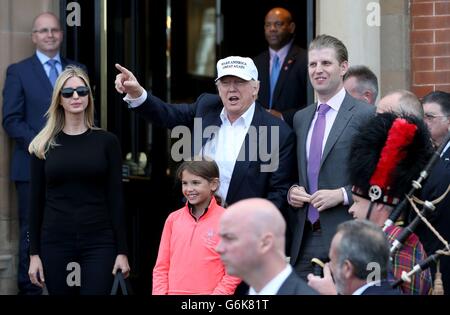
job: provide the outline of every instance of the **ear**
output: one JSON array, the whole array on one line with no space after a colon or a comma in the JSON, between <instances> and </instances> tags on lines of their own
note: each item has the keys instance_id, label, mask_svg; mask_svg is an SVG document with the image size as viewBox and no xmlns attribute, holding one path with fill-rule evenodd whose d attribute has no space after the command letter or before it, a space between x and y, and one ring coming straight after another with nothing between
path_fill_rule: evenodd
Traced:
<instances>
[{"instance_id":1,"label":"ear","mask_svg":"<svg viewBox=\"0 0 450 315\"><path fill-rule=\"evenodd\" d=\"M252 94L253 96L257 96L259 91L260 86L260 82L259 81L255 81L253 86L253 90Z\"/></svg>"},{"instance_id":2,"label":"ear","mask_svg":"<svg viewBox=\"0 0 450 315\"><path fill-rule=\"evenodd\" d=\"M352 263L348 260L345 260L342 266L342 274L345 279L349 279L353 276L354 272L354 267Z\"/></svg>"},{"instance_id":3,"label":"ear","mask_svg":"<svg viewBox=\"0 0 450 315\"><path fill-rule=\"evenodd\" d=\"M289 24L288 28L289 26L289 33L294 34L296 27L295 21L294 23L293 21Z\"/></svg>"},{"instance_id":4,"label":"ear","mask_svg":"<svg viewBox=\"0 0 450 315\"><path fill-rule=\"evenodd\" d=\"M274 241L274 237L272 233L265 233L261 239L260 245L260 249L262 253L265 253L270 250L273 246Z\"/></svg>"},{"instance_id":5,"label":"ear","mask_svg":"<svg viewBox=\"0 0 450 315\"><path fill-rule=\"evenodd\" d=\"M210 181L209 186L210 184L210 189L212 192L216 192L218 190L219 186L219 180L218 178L214 178Z\"/></svg>"},{"instance_id":6,"label":"ear","mask_svg":"<svg viewBox=\"0 0 450 315\"><path fill-rule=\"evenodd\" d=\"M367 90L363 93L363 98L370 104L372 99L371 94L371 92Z\"/></svg>"},{"instance_id":7,"label":"ear","mask_svg":"<svg viewBox=\"0 0 450 315\"><path fill-rule=\"evenodd\" d=\"M348 61L343 61L340 65L341 71L341 75L342 77L347 73L348 69Z\"/></svg>"}]
</instances>

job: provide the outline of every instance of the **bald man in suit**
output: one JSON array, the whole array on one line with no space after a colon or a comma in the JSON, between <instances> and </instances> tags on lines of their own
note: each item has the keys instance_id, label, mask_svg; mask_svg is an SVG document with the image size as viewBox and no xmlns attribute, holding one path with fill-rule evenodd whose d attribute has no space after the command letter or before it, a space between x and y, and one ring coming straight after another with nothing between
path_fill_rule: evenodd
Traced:
<instances>
[{"instance_id":1,"label":"bald man in suit","mask_svg":"<svg viewBox=\"0 0 450 315\"><path fill-rule=\"evenodd\" d=\"M263 198L251 198L242 200L230 206L222 216L220 223L219 234L221 238L216 250L220 255L228 273L239 277L250 286L248 295L314 295L318 293L308 286L305 281L299 278L293 269L287 262L284 252L286 224L284 218L274 204Z\"/></svg>"}]
</instances>

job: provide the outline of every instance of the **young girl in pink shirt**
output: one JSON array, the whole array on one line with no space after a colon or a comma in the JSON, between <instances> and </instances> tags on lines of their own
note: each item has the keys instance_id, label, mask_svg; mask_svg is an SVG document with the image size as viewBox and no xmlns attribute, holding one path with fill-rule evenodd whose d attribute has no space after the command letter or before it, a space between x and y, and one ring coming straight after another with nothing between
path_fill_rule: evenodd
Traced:
<instances>
[{"instance_id":1,"label":"young girl in pink shirt","mask_svg":"<svg viewBox=\"0 0 450 315\"><path fill-rule=\"evenodd\" d=\"M216 294L229 295L233 294L241 279L227 275L219 255L215 250L219 240L218 232L220 218L225 209L219 205L214 195L219 186L219 172L217 164L210 160L193 161L183 162L176 173L182 184L182 192L187 200L185 207L171 213L166 220L162 234L157 260L153 272L153 287L152 294L156 295L179 294L183 295L204 294Z\"/></svg>"}]
</instances>

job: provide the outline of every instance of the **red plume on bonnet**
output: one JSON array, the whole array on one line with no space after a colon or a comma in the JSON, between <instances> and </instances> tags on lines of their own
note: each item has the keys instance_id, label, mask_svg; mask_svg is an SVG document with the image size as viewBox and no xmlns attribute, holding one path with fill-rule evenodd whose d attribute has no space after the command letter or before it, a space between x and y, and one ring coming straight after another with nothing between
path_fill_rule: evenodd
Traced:
<instances>
[{"instance_id":1,"label":"red plume on bonnet","mask_svg":"<svg viewBox=\"0 0 450 315\"><path fill-rule=\"evenodd\" d=\"M406 120L402 118L396 118L388 133L388 136L385 144L381 152L380 158L377 164L375 171L370 180L370 185L377 185L382 189L384 193L387 193L392 180L391 176L400 161L404 159L407 154L404 148L411 144L414 138L417 128L415 124L410 123Z\"/></svg>"}]
</instances>

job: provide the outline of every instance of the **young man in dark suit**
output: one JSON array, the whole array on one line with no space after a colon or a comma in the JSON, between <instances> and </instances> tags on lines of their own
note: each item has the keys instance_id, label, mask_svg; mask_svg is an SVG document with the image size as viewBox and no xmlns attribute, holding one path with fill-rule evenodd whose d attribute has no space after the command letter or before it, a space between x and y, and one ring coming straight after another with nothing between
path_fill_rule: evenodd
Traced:
<instances>
[{"instance_id":1,"label":"young man in dark suit","mask_svg":"<svg viewBox=\"0 0 450 315\"><path fill-rule=\"evenodd\" d=\"M291 250L291 263L304 280L308 274L313 272L312 258L323 259L327 257L331 240L338 224L351 218L347 210L352 201L352 197L347 165L350 149L350 143L360 124L365 118L374 115L374 107L355 99L344 90L343 78L348 68L348 53L344 44L338 39L328 35L320 35L311 42L308 52L308 68L310 80L317 95L318 101L302 110L298 111L294 117L294 127L297 137L297 156L299 175L298 184L291 187L288 194L288 200L292 208L290 220L292 225L293 235Z\"/></svg>"},{"instance_id":2,"label":"young man in dark suit","mask_svg":"<svg viewBox=\"0 0 450 315\"><path fill-rule=\"evenodd\" d=\"M258 69L260 76L260 86L258 100L269 112L278 117L284 119L291 127L293 123L293 118L296 111L305 107L307 100L307 51L293 43L294 39L296 26L291 14L287 9L277 7L270 10L265 17L264 26L264 32L269 48L254 58L255 63Z\"/></svg>"},{"instance_id":3,"label":"young man in dark suit","mask_svg":"<svg viewBox=\"0 0 450 315\"><path fill-rule=\"evenodd\" d=\"M219 232L221 239L215 250L220 254L228 274L238 276L250 286L248 295L313 295L318 294L298 277L293 269L288 263L284 253L286 224L284 219L273 203L261 198L253 198L240 201L230 206L221 218Z\"/></svg>"},{"instance_id":4,"label":"young man in dark suit","mask_svg":"<svg viewBox=\"0 0 450 315\"><path fill-rule=\"evenodd\" d=\"M84 66L73 61L61 57L59 51L63 38L63 34L59 20L54 14L47 12L39 15L34 19L31 38L36 47L36 53L32 56L8 67L3 92L3 126L8 135L15 141L15 145L11 167L11 179L15 182L18 198L20 239L19 250L18 285L19 294L41 294L41 289L31 284L28 277L29 255L28 227L29 189L30 172L28 147L31 141L45 124L45 114L50 105L53 89L53 85L59 73L69 64L74 64L85 68Z\"/></svg>"},{"instance_id":5,"label":"young man in dark suit","mask_svg":"<svg viewBox=\"0 0 450 315\"><path fill-rule=\"evenodd\" d=\"M292 170L295 166L294 147L294 133L283 121L269 114L256 101L259 88L258 72L251 58L232 56L218 61L216 83L219 95L203 94L192 104L169 104L145 91L130 71L119 65L115 65L119 71L115 81L117 92L128 94L124 99L136 112L153 123L175 130L190 129L188 140L193 149L189 151L194 155L202 154L216 160L220 170L220 183L219 194L228 206L244 198L259 197L272 201L282 212L286 210L286 194L292 179ZM191 153L186 156L171 156L178 159L190 158Z\"/></svg>"}]
</instances>

